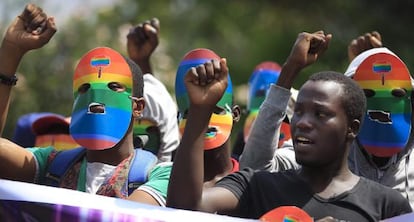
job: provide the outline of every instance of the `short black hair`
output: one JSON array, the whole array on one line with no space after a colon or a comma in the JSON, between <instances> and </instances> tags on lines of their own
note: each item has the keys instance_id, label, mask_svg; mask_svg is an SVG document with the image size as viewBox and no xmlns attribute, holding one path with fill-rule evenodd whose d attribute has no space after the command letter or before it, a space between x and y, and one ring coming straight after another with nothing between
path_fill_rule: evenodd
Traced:
<instances>
[{"instance_id":1,"label":"short black hair","mask_svg":"<svg viewBox=\"0 0 414 222\"><path fill-rule=\"evenodd\" d=\"M366 99L365 95L363 91L360 87L355 81L339 72L329 71L323 71L314 74L310 76L308 80L315 81L330 81L338 83L342 86L342 104L345 110L348 120L351 121L354 119L358 119L362 124L366 109Z\"/></svg>"},{"instance_id":2,"label":"short black hair","mask_svg":"<svg viewBox=\"0 0 414 222\"><path fill-rule=\"evenodd\" d=\"M124 58L128 64L131 70L133 78L132 95L138 98L139 98L143 97L143 87L144 89L143 75L142 71L138 64L137 64L132 60L127 57L124 56Z\"/></svg>"}]
</instances>

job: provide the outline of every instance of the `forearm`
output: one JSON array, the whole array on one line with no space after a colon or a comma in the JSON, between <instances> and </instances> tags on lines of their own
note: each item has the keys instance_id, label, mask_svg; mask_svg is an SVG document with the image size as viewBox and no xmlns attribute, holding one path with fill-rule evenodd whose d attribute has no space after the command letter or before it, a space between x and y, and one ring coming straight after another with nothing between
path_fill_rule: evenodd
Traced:
<instances>
[{"instance_id":1,"label":"forearm","mask_svg":"<svg viewBox=\"0 0 414 222\"><path fill-rule=\"evenodd\" d=\"M284 65L283 66L280 75L276 84L277 85L284 88L289 90L291 89L296 76L301 71L302 67L297 64L293 62L288 58L288 59Z\"/></svg>"},{"instance_id":2,"label":"forearm","mask_svg":"<svg viewBox=\"0 0 414 222\"><path fill-rule=\"evenodd\" d=\"M149 58L142 59L132 58L135 63L138 64L141 69L143 74L151 74L153 75L152 69L150 63Z\"/></svg>"},{"instance_id":3,"label":"forearm","mask_svg":"<svg viewBox=\"0 0 414 222\"><path fill-rule=\"evenodd\" d=\"M168 189L167 202L167 206L176 208L196 210L200 204L202 194L204 177L204 139L210 117L212 112L201 107L191 107L189 110L188 117L185 130L175 156Z\"/></svg>"},{"instance_id":4,"label":"forearm","mask_svg":"<svg viewBox=\"0 0 414 222\"><path fill-rule=\"evenodd\" d=\"M0 74L8 77L12 77L16 72L19 64L24 54L19 48L12 44L4 40L3 41L0 47ZM6 122L9 105L11 90L12 86L0 83L0 134L1 136Z\"/></svg>"}]
</instances>

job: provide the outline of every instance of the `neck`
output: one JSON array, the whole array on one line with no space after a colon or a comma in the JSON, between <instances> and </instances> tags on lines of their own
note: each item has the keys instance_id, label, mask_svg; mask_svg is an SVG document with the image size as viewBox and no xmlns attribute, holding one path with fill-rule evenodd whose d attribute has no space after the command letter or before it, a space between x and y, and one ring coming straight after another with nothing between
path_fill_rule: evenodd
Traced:
<instances>
[{"instance_id":1,"label":"neck","mask_svg":"<svg viewBox=\"0 0 414 222\"><path fill-rule=\"evenodd\" d=\"M117 165L129 156L134 151L134 147L132 141L132 131L128 131L127 135L118 143L118 144L111 148L103 150L87 150L87 154L86 157L88 162L99 162L116 166Z\"/></svg>"},{"instance_id":2,"label":"neck","mask_svg":"<svg viewBox=\"0 0 414 222\"><path fill-rule=\"evenodd\" d=\"M227 142L222 146L211 150L204 151L204 182L217 181L223 177L230 173L233 168L233 166L230 158L229 146Z\"/></svg>"},{"instance_id":3,"label":"neck","mask_svg":"<svg viewBox=\"0 0 414 222\"><path fill-rule=\"evenodd\" d=\"M344 192L352 188L358 181L359 177L353 174L349 169L347 160L348 152L346 152L341 159L330 162L332 163L325 164L318 166L303 166L299 173L299 174L309 185L313 191L323 197L328 198Z\"/></svg>"}]
</instances>

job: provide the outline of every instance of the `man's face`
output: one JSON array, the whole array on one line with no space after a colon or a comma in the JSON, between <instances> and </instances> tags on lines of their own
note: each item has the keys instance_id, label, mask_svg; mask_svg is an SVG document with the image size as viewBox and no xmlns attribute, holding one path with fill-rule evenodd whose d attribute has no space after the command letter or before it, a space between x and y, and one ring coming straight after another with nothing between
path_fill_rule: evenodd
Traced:
<instances>
[{"instance_id":1,"label":"man's face","mask_svg":"<svg viewBox=\"0 0 414 222\"><path fill-rule=\"evenodd\" d=\"M404 150L410 134L412 109L410 95L411 97L412 89L410 75L404 63L397 57L393 55L385 53L377 53L366 58L358 67L353 78L360 86L364 90L367 100L367 109L365 118L358 137L360 143L367 152L380 157L389 157Z\"/></svg>"},{"instance_id":2,"label":"man's face","mask_svg":"<svg viewBox=\"0 0 414 222\"><path fill-rule=\"evenodd\" d=\"M70 133L77 143L86 148L94 150L108 149L116 145L125 135L129 127L132 117L132 100L130 100L132 88L132 75L129 66L123 57L118 53L110 48L100 47L90 51L82 57L75 71L73 86L75 100L72 115L72 120L70 126Z\"/></svg>"},{"instance_id":3,"label":"man's face","mask_svg":"<svg viewBox=\"0 0 414 222\"><path fill-rule=\"evenodd\" d=\"M232 107L233 99L232 83L229 74L228 77L228 85L224 94L217 104L213 114L210 119L208 130L205 135L204 146L206 150L217 148L223 145L228 139L230 135L233 123ZM179 110L179 127L181 135L183 134L186 123L188 109L189 107L189 98L187 90L184 83L184 78L188 70L193 67L203 64L214 59L219 61L220 57L210 50L206 49L195 49L186 54L181 62L177 71L175 86L176 97Z\"/></svg>"},{"instance_id":4,"label":"man's face","mask_svg":"<svg viewBox=\"0 0 414 222\"><path fill-rule=\"evenodd\" d=\"M323 166L334 161L342 161L343 156L346 149L348 126L348 121L345 111L341 102L342 96L342 87L340 84L330 81L307 81L302 87L297 98L291 123L291 131L297 163L309 166Z\"/></svg>"}]
</instances>

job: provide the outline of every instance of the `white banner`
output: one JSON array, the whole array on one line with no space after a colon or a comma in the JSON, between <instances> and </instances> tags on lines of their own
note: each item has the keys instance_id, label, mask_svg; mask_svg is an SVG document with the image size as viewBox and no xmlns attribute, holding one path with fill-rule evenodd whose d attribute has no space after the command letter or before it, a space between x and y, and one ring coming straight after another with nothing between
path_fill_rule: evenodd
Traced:
<instances>
[{"instance_id":1,"label":"white banner","mask_svg":"<svg viewBox=\"0 0 414 222\"><path fill-rule=\"evenodd\" d=\"M50 221L59 222L72 222L76 221L83 222L149 222L176 221L222 221L235 222L258 221L205 213L193 211L180 210L169 208L148 205L121 199L89 194L82 192L33 184L0 179L0 221L15 221L46 222Z\"/></svg>"}]
</instances>

